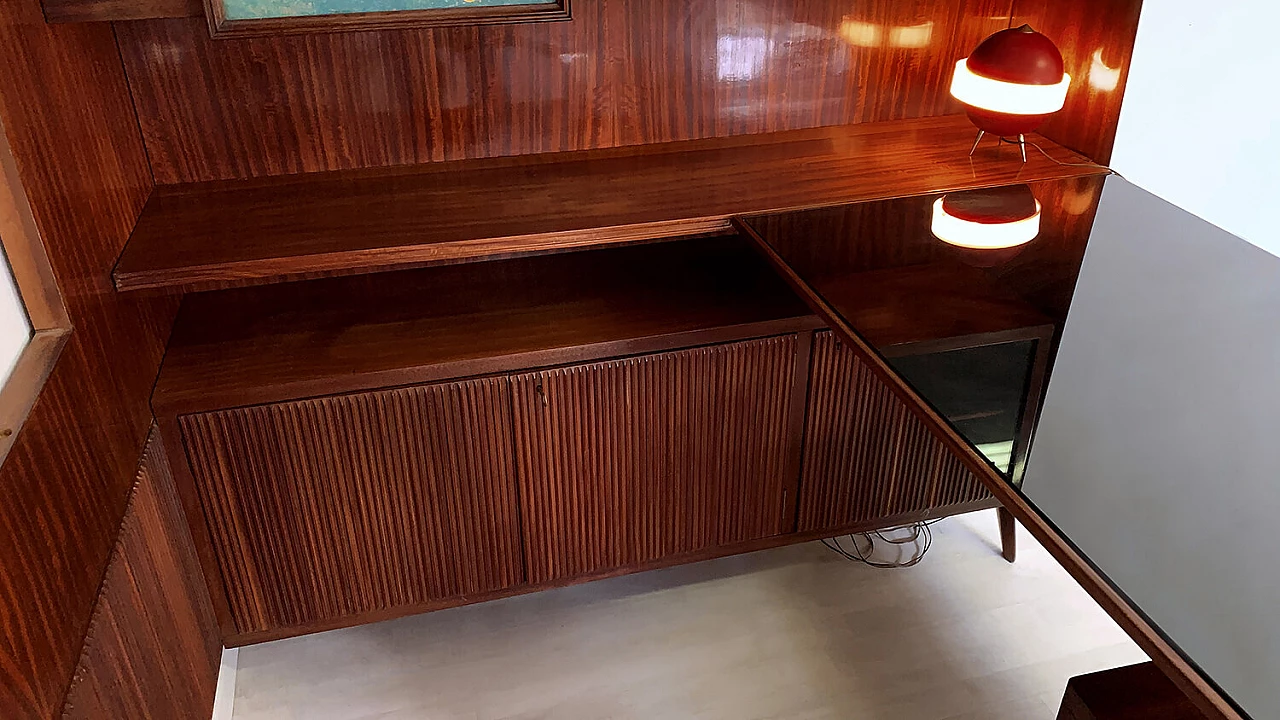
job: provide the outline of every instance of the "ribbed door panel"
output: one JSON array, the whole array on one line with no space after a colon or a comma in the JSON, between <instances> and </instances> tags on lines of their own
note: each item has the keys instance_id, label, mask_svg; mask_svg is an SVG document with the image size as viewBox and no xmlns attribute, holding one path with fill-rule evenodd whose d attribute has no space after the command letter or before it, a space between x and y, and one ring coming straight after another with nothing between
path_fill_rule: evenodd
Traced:
<instances>
[{"instance_id":1,"label":"ribbed door panel","mask_svg":"<svg viewBox=\"0 0 1280 720\"><path fill-rule=\"evenodd\" d=\"M236 625L242 633L271 630L513 586L523 582L507 379L497 378L351 395L186 416L180 420L199 494L209 524Z\"/></svg>"},{"instance_id":2,"label":"ribbed door panel","mask_svg":"<svg viewBox=\"0 0 1280 720\"><path fill-rule=\"evenodd\" d=\"M517 452L529 579L534 583L629 566L710 547L779 534L791 530L785 512L788 412L798 345L795 336L780 337L520 375L513 378Z\"/></svg>"},{"instance_id":3,"label":"ribbed door panel","mask_svg":"<svg viewBox=\"0 0 1280 720\"><path fill-rule=\"evenodd\" d=\"M981 483L872 372L854 353L840 344L831 332L822 332L815 337L799 503L799 531L846 527L854 523L984 499L991 496Z\"/></svg>"}]
</instances>

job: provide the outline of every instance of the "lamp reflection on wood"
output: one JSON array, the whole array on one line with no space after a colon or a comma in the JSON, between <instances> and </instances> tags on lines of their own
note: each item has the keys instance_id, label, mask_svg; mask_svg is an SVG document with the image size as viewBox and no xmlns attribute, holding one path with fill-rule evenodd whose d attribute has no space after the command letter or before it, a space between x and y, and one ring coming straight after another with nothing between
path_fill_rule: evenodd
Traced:
<instances>
[{"instance_id":1,"label":"lamp reflection on wood","mask_svg":"<svg viewBox=\"0 0 1280 720\"><path fill-rule=\"evenodd\" d=\"M975 151L984 135L989 132L1002 138L1016 138L1026 163L1025 134L1035 130L1050 115L1064 106L1072 78L1066 73L1062 55L1052 41L1027 25L995 33L980 44L969 57L957 63L950 90L952 95L963 103L970 119L980 130L970 155Z\"/></svg>"},{"instance_id":2,"label":"lamp reflection on wood","mask_svg":"<svg viewBox=\"0 0 1280 720\"><path fill-rule=\"evenodd\" d=\"M1023 246L1039 236L1042 208L1027 184L946 194L934 202L930 227L933 235L944 242L969 252L964 252L965 261L971 264L988 267L1005 262L1020 252Z\"/></svg>"},{"instance_id":3,"label":"lamp reflection on wood","mask_svg":"<svg viewBox=\"0 0 1280 720\"><path fill-rule=\"evenodd\" d=\"M918 49L928 47L932 39L934 23L930 21L909 25L895 25L891 26L877 23L846 18L841 24L840 33L843 39L851 45L864 48L885 47L909 49Z\"/></svg>"}]
</instances>

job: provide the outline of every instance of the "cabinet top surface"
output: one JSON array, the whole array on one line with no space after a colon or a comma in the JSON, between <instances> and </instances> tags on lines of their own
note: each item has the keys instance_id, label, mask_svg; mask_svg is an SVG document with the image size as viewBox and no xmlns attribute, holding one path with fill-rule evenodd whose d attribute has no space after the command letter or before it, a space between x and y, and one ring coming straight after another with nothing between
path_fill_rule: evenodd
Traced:
<instances>
[{"instance_id":1,"label":"cabinet top surface","mask_svg":"<svg viewBox=\"0 0 1280 720\"><path fill-rule=\"evenodd\" d=\"M1008 182L1095 174L1106 170L1038 135L1032 138L1057 160L1035 152L1024 165L1016 162L1016 148L984 147L971 158L965 154L974 130L961 115L585 151L158 187L144 209L113 275L119 290L165 287L186 290L273 283L312 277L369 273L444 263L727 230L731 216Z\"/></svg>"}]
</instances>

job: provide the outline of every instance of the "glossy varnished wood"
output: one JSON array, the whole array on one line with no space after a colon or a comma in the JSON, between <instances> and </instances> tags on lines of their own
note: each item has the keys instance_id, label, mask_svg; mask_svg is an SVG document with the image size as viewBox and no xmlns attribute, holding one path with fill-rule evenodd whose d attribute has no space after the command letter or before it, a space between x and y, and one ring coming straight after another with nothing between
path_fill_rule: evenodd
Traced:
<instances>
[{"instance_id":1,"label":"glossy varnished wood","mask_svg":"<svg viewBox=\"0 0 1280 720\"><path fill-rule=\"evenodd\" d=\"M511 379L526 561L530 582L539 583L639 564L783 533L791 530L787 494L794 493L795 477L787 478L790 414L797 346L795 335L520 375Z\"/></svg>"},{"instance_id":2,"label":"glossy varnished wood","mask_svg":"<svg viewBox=\"0 0 1280 720\"><path fill-rule=\"evenodd\" d=\"M1075 0L1068 2L1053 0L1014 0L1014 26L1026 23L1053 39L1063 53L1066 71L1074 77L1064 108L1049 119L1040 131L1044 135L1103 164L1109 163L1114 145L1123 96L1133 52L1142 0Z\"/></svg>"},{"instance_id":3,"label":"glossy varnished wood","mask_svg":"<svg viewBox=\"0 0 1280 720\"><path fill-rule=\"evenodd\" d=\"M967 156L972 128L961 115L614 150L430 165L412 168L294 176L262 180L160 187L149 200L114 273L119 289L166 287L189 289L230 284L255 284L320 275L339 275L728 230L730 216L1029 180L1096 174L1103 168L1059 165L1042 156L1023 166L1013 148ZM1052 148L1065 161L1080 162L1080 157Z\"/></svg>"},{"instance_id":4,"label":"glossy varnished wood","mask_svg":"<svg viewBox=\"0 0 1280 720\"><path fill-rule=\"evenodd\" d=\"M386 275L314 281L192 295L183 305L152 400L161 416L606 358L813 328L821 324L741 237L717 237L625 248L418 270Z\"/></svg>"},{"instance_id":5,"label":"glossy varnished wood","mask_svg":"<svg viewBox=\"0 0 1280 720\"><path fill-rule=\"evenodd\" d=\"M829 0L573 0L573 22L211 40L203 18L126 23L116 26L158 183L170 183L587 149L778 131L946 114L960 109L946 91L954 63L989 33L1008 26L1009 0L880 0L852 3ZM890 42L893 27L928 26L908 48ZM883 30L880 40L855 45L847 28L854 23Z\"/></svg>"},{"instance_id":6,"label":"glossy varnished wood","mask_svg":"<svg viewBox=\"0 0 1280 720\"><path fill-rule=\"evenodd\" d=\"M983 485L874 374L851 350L841 344L830 331L815 336L811 377L811 395L805 436L803 470L800 493L798 530L807 531L835 528L874 518L980 501L991 496Z\"/></svg>"},{"instance_id":7,"label":"glossy varnished wood","mask_svg":"<svg viewBox=\"0 0 1280 720\"><path fill-rule=\"evenodd\" d=\"M222 579L236 635L291 628L510 587L523 582L507 379L493 378L184 416L179 421Z\"/></svg>"},{"instance_id":8,"label":"glossy varnished wood","mask_svg":"<svg viewBox=\"0 0 1280 720\"><path fill-rule=\"evenodd\" d=\"M169 299L119 297L111 287L109 273L151 188L151 178L111 27L103 24L49 26L36 0L17 0L0 5L0 115L34 219L74 329L0 471L0 647L0 714L6 718L50 718L61 708L120 525L151 418L147 401L177 302Z\"/></svg>"},{"instance_id":9,"label":"glossy varnished wood","mask_svg":"<svg viewBox=\"0 0 1280 720\"><path fill-rule=\"evenodd\" d=\"M982 270L950 262L937 262L827 277L821 286L825 298L835 306L848 310L848 318L868 342L883 350L892 346L997 334L1009 331L1048 326L1047 335L1052 336L1052 320L993 282Z\"/></svg>"},{"instance_id":10,"label":"glossy varnished wood","mask_svg":"<svg viewBox=\"0 0 1280 720\"><path fill-rule=\"evenodd\" d=\"M211 604L173 484L172 475L158 436L154 432L148 442L119 537L110 562L77 669L63 709L63 720L100 720L104 718L164 718L202 720L212 711L221 645Z\"/></svg>"},{"instance_id":11,"label":"glossy varnished wood","mask_svg":"<svg viewBox=\"0 0 1280 720\"><path fill-rule=\"evenodd\" d=\"M1044 207L1038 238L1004 256L958 248L938 240L931 231L933 197L902 197L889 202L855 203L800 212L759 215L742 219L819 293L855 293L839 304L845 312L864 304L878 313L894 314L904 321L895 332L954 337L944 321L929 318L931 314L964 316L962 323L986 331L1035 325L1037 312L1060 326L1065 319L1107 174L1096 174L1027 184ZM855 326L874 335L872 345L883 346L896 342L892 337L874 334L885 321L869 312L859 316ZM931 293L929 273L942 283L936 293L953 295L945 306L926 300L921 294ZM864 280L884 287L859 293ZM983 317L988 313L1006 318L1004 323ZM944 269L956 273L956 281L947 281Z\"/></svg>"},{"instance_id":12,"label":"glossy varnished wood","mask_svg":"<svg viewBox=\"0 0 1280 720\"><path fill-rule=\"evenodd\" d=\"M146 19L191 17L201 15L205 9L202 0L42 0L45 17L51 23L121 21Z\"/></svg>"},{"instance_id":13,"label":"glossy varnished wood","mask_svg":"<svg viewBox=\"0 0 1280 720\"><path fill-rule=\"evenodd\" d=\"M1069 680L1057 720L1205 720L1206 716L1153 664L1148 662L1075 677Z\"/></svg>"}]
</instances>

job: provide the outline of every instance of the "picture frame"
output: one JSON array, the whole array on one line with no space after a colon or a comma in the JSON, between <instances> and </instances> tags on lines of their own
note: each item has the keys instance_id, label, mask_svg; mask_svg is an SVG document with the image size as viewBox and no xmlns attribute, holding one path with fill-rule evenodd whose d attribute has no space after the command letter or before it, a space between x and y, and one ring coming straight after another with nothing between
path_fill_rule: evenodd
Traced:
<instances>
[{"instance_id":1,"label":"picture frame","mask_svg":"<svg viewBox=\"0 0 1280 720\"><path fill-rule=\"evenodd\" d=\"M571 20L570 0L205 0L206 13L211 34L215 39L324 32L333 32L564 21Z\"/></svg>"}]
</instances>

